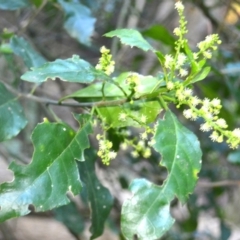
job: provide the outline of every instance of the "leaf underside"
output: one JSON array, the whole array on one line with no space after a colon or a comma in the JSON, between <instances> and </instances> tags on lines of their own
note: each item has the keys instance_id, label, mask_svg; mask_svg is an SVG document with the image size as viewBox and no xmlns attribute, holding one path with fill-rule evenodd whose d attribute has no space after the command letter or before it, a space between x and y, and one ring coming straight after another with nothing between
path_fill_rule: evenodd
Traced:
<instances>
[{"instance_id":1,"label":"leaf underside","mask_svg":"<svg viewBox=\"0 0 240 240\"><path fill-rule=\"evenodd\" d=\"M163 120L159 120L154 140L155 138L156 143L154 147L162 156L161 165L166 167L168 171L168 176L162 186L157 186L144 179L135 179L129 187L133 194L132 198L126 201L123 206L121 223L124 236L128 239L132 239L135 234L138 235L138 239L145 239L154 240L160 238L164 233L170 229L174 221L169 212L171 202L175 196L183 203L187 200L188 196L194 189L197 179L197 175L201 167L201 157L202 155L199 142L195 135L181 124L171 111L167 111Z\"/></svg>"},{"instance_id":2,"label":"leaf underside","mask_svg":"<svg viewBox=\"0 0 240 240\"><path fill-rule=\"evenodd\" d=\"M7 182L0 185L0 223L8 219L25 215L30 212L29 207L32 204L36 212L41 211L45 211L70 203L66 193L70 192L74 195L78 194L81 189L81 184L77 165L75 160L84 160L83 155L83 150L89 147L88 134L92 133L88 116L75 115L75 119L79 122L81 127L76 133L67 125L63 123L54 123L44 122L37 125L32 134L32 140L35 148L32 162L24 166L18 165L13 161L8 168L14 172L14 180L11 182Z\"/></svg>"}]
</instances>

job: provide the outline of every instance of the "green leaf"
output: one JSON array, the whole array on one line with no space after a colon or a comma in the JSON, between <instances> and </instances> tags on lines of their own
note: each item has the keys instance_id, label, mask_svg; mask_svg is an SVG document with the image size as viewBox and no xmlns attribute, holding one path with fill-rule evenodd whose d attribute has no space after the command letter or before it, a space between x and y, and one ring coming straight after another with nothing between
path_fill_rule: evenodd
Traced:
<instances>
[{"instance_id":1,"label":"green leaf","mask_svg":"<svg viewBox=\"0 0 240 240\"><path fill-rule=\"evenodd\" d=\"M164 56L161 52L157 51L155 53L159 60L162 66L164 62L165 61L165 57Z\"/></svg>"},{"instance_id":2,"label":"green leaf","mask_svg":"<svg viewBox=\"0 0 240 240\"><path fill-rule=\"evenodd\" d=\"M109 37L113 37L115 36L119 38L122 43L128 45L132 47L136 47L141 49L144 51L149 51L147 50L155 51L153 47L143 38L139 31L132 29L118 29L104 34L104 36Z\"/></svg>"},{"instance_id":3,"label":"green leaf","mask_svg":"<svg viewBox=\"0 0 240 240\"><path fill-rule=\"evenodd\" d=\"M161 87L165 83L161 82L162 74L157 77L139 75L139 82L138 91L135 97L139 98L143 96L151 96L151 100L137 100L132 103L126 103L122 105L117 106L101 107L97 108L97 111L100 116L105 119L106 123L113 127L136 126L140 126L137 122L130 118L125 121L119 121L119 114L124 111L134 116L138 119L143 115L147 116L147 123L151 123L155 121L156 117L162 110L160 103L158 102L156 98L158 94L154 95L155 92L152 91L158 82ZM121 74L116 78L111 81L105 83L104 90L105 100L109 100L120 99L126 98L122 91L116 86L116 84L120 85L129 96L130 93L129 86L126 81L127 77L132 73L126 72ZM60 102L66 99L73 98L77 101L82 102L94 102L103 100L102 91L102 83L95 83L85 88L81 89L76 92L69 95L61 99ZM115 82L115 84L112 83Z\"/></svg>"},{"instance_id":4,"label":"green leaf","mask_svg":"<svg viewBox=\"0 0 240 240\"><path fill-rule=\"evenodd\" d=\"M143 36L145 37L149 37L153 39L161 42L172 47L174 47L175 41L175 39L172 34L169 33L169 32L164 26L160 25L154 25L149 28L143 31L142 32Z\"/></svg>"},{"instance_id":5,"label":"green leaf","mask_svg":"<svg viewBox=\"0 0 240 240\"><path fill-rule=\"evenodd\" d=\"M106 100L120 99L126 97L122 91L117 85L121 86L121 87L127 94L128 95L131 93L129 89L129 86L126 81L127 77L133 73L131 72L126 72L121 74L117 77L112 80L113 79L108 79L104 86L104 95ZM75 92L67 96L63 97L60 101L63 101L67 99L72 98L79 102L88 101L88 102L93 101L97 101L102 100L103 96L102 91L102 82L97 82ZM156 85L157 84L163 79L162 75L157 76L159 77L147 76L139 75L139 85L138 90L135 96L140 97L147 94L150 94ZM163 82L160 84L160 86L164 85Z\"/></svg>"},{"instance_id":6,"label":"green leaf","mask_svg":"<svg viewBox=\"0 0 240 240\"><path fill-rule=\"evenodd\" d=\"M92 224L90 228L92 235L90 239L94 239L102 235L104 228L104 224L111 210L113 203L113 199L108 189L103 186L99 181L95 173L95 162L97 158L96 154L91 149L86 152L86 161L78 163L81 177L85 190L87 193L88 200L91 212L91 216Z\"/></svg>"},{"instance_id":7,"label":"green leaf","mask_svg":"<svg viewBox=\"0 0 240 240\"><path fill-rule=\"evenodd\" d=\"M81 43L86 45L90 45L90 38L93 33L94 29L94 25L96 21L96 18L92 17L91 12L89 8L77 2L66 2L62 0L58 0L59 3L63 9L65 13L65 17L66 19L64 25L65 30L68 32L71 37L75 38Z\"/></svg>"},{"instance_id":8,"label":"green leaf","mask_svg":"<svg viewBox=\"0 0 240 240\"><path fill-rule=\"evenodd\" d=\"M170 215L169 209L171 201L177 196L182 203L184 203L188 196L194 189L197 179L197 175L201 167L201 159L202 155L198 139L196 137L193 133L184 127L170 111L167 111L163 120L159 120L154 140L155 138L156 143L154 147L162 156L161 165L166 167L168 171L168 176L162 186L157 186L145 180L136 180L131 184L130 189L133 193L133 197L125 202L124 201L122 213L122 229L124 236L128 239L132 239L135 233L140 239L145 239L154 240L159 238L171 227L174 222Z\"/></svg>"},{"instance_id":9,"label":"green leaf","mask_svg":"<svg viewBox=\"0 0 240 240\"><path fill-rule=\"evenodd\" d=\"M38 67L42 65L46 62L46 59L45 59L35 50L33 48L24 38L16 36L13 36L10 41L10 45L14 53L22 58L25 64L28 68L33 67Z\"/></svg>"},{"instance_id":10,"label":"green leaf","mask_svg":"<svg viewBox=\"0 0 240 240\"><path fill-rule=\"evenodd\" d=\"M18 10L16 9L24 8L30 6L30 4L28 0L6 0L8 1L4 0L0 0L0 9L7 10Z\"/></svg>"},{"instance_id":11,"label":"green leaf","mask_svg":"<svg viewBox=\"0 0 240 240\"><path fill-rule=\"evenodd\" d=\"M75 92L67 96L63 97L60 101L63 101L67 99L72 98L80 102L85 102L85 101L89 102L94 101L92 102L99 101L103 98L102 93L102 82L97 82ZM114 99L122 98L124 97L124 93L112 82L114 82L120 85L127 93L128 94L130 94L130 91L128 90L128 86L126 83L126 79L129 73L122 73L116 78L110 81L106 82L105 83L104 89L105 99L109 100Z\"/></svg>"},{"instance_id":12,"label":"green leaf","mask_svg":"<svg viewBox=\"0 0 240 240\"><path fill-rule=\"evenodd\" d=\"M32 71L27 72L21 76L21 79L24 80L37 83L47 81L48 78L55 80L56 78L60 78L63 81L74 82L85 83L89 83L96 79L103 80L110 78L107 75L91 66L89 63L79 58L78 56L74 55L72 58L64 60L58 59L55 61L46 63L42 66L37 68L32 68Z\"/></svg>"},{"instance_id":13,"label":"green leaf","mask_svg":"<svg viewBox=\"0 0 240 240\"><path fill-rule=\"evenodd\" d=\"M194 133L193 133L182 125L177 119L175 115L171 112L167 111L165 115L164 119L159 121L156 133L155 138L156 143L154 147L162 156L161 165L166 167L169 173L168 177L165 183L164 182L165 193L169 194L169 198L173 198L175 194L181 202L185 202L189 194L194 190L196 183L198 177L197 176L201 168L201 160L202 154L199 141Z\"/></svg>"},{"instance_id":14,"label":"green leaf","mask_svg":"<svg viewBox=\"0 0 240 240\"><path fill-rule=\"evenodd\" d=\"M8 168L14 172L14 181L0 184L0 223L8 219L25 215L30 212L29 205L33 205L36 212L49 210L69 203L66 193L70 191L73 195L80 194L81 186L77 165L75 160L84 160L83 151L89 147L89 143L88 136L91 132L91 126L88 116L75 115L75 119L79 122L81 127L76 133L67 125L63 123L51 123L46 121L37 125L33 132L32 137L34 148L33 158L31 163L24 166L18 165L13 161Z\"/></svg>"},{"instance_id":15,"label":"green leaf","mask_svg":"<svg viewBox=\"0 0 240 240\"><path fill-rule=\"evenodd\" d=\"M16 97L15 97L10 93L8 91L2 83L0 83L0 142L5 140L10 139L15 136L26 126L27 122L27 120L24 115L22 107L18 102Z\"/></svg>"},{"instance_id":16,"label":"green leaf","mask_svg":"<svg viewBox=\"0 0 240 240\"><path fill-rule=\"evenodd\" d=\"M187 42L185 40L184 45L184 50L188 57L191 62L194 62L195 61L193 55L193 54Z\"/></svg>"},{"instance_id":17,"label":"green leaf","mask_svg":"<svg viewBox=\"0 0 240 240\"><path fill-rule=\"evenodd\" d=\"M143 114L145 116L147 117L146 125L154 122L157 116L162 110L162 108L160 104L157 100L153 101L137 100L139 101L134 101L134 103L126 103L120 106L101 107L97 108L97 111L100 116L104 119L105 123L114 128L129 126L132 126L139 127L139 123L130 117L127 118L126 121L119 120L119 117L120 113L125 112L130 115L132 115L135 119L139 120Z\"/></svg>"},{"instance_id":18,"label":"green leaf","mask_svg":"<svg viewBox=\"0 0 240 240\"><path fill-rule=\"evenodd\" d=\"M194 83L202 80L206 78L211 70L211 67L207 67L203 68L203 70L199 73L201 74L199 74L192 79L191 82L192 83Z\"/></svg>"},{"instance_id":19,"label":"green leaf","mask_svg":"<svg viewBox=\"0 0 240 240\"><path fill-rule=\"evenodd\" d=\"M58 221L63 223L70 231L70 232L76 236L78 236L84 229L84 220L81 216L79 212L75 203L74 202L70 202L68 205L62 206L58 208L54 209L54 216Z\"/></svg>"}]
</instances>

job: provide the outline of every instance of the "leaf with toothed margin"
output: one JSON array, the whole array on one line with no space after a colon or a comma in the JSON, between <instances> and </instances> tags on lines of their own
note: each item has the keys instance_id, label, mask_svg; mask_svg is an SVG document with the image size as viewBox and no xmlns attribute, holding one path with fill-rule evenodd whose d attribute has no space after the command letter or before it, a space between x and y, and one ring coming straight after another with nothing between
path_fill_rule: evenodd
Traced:
<instances>
[{"instance_id":1,"label":"leaf with toothed margin","mask_svg":"<svg viewBox=\"0 0 240 240\"><path fill-rule=\"evenodd\" d=\"M6 88L4 84L0 83L0 142L3 141L10 139L15 136L26 126L27 122L27 120L24 115L22 107L19 103L17 98L12 95Z\"/></svg>"},{"instance_id":2,"label":"leaf with toothed margin","mask_svg":"<svg viewBox=\"0 0 240 240\"><path fill-rule=\"evenodd\" d=\"M138 239L145 239L152 240L159 239L164 233L170 229L173 224L174 220L171 216L169 211L171 202L176 196L183 204L187 199L189 194L193 191L197 181L197 175L200 170L202 153L200 147L197 137L180 123L172 112L167 111L163 120L159 120L154 138L156 142L154 146L155 150L159 152L162 156L161 165L166 167L168 171L168 176L162 186L157 186L146 180L142 179L137 179L129 186L133 194L132 198L124 202L123 206L121 219L122 231L126 239L132 239L135 234L138 236Z\"/></svg>"},{"instance_id":3,"label":"leaf with toothed margin","mask_svg":"<svg viewBox=\"0 0 240 240\"><path fill-rule=\"evenodd\" d=\"M179 122L174 114L170 110L166 112L164 119L159 121L155 137L156 144L154 146L155 150L159 152L162 156L161 165L166 167L169 174L167 179L164 185L166 189L165 191L172 196L176 195L181 202L185 202L189 195L194 189L198 178L197 174L198 174L201 168L201 160L202 154L199 141L194 133L189 130L185 127Z\"/></svg>"},{"instance_id":4,"label":"leaf with toothed margin","mask_svg":"<svg viewBox=\"0 0 240 240\"><path fill-rule=\"evenodd\" d=\"M35 148L32 161L30 164L24 166L18 165L14 162L11 163L9 169L13 171L15 179L11 182L7 182L0 185L0 223L8 219L25 215L30 212L29 207L32 204L36 212L49 210L69 203L66 193L70 191L74 195L78 194L82 187L76 162L75 160L84 161L83 152L89 145L88 135L92 132L90 122L90 117L87 115L74 115L75 119L80 123L80 129L76 132L65 123L51 123L46 121L37 125L33 132L32 137L33 144Z\"/></svg>"},{"instance_id":5,"label":"leaf with toothed margin","mask_svg":"<svg viewBox=\"0 0 240 240\"><path fill-rule=\"evenodd\" d=\"M39 67L35 68L34 67L29 71L22 75L20 79L31 82L38 83L46 81L49 79L55 80L57 78L61 79L62 81L82 83L90 83L95 80L109 80L109 78L106 74L101 71L94 68L91 64L84 60L79 58L79 56L75 55L73 57L68 59L62 60L63 59L58 59L53 62L48 62Z\"/></svg>"},{"instance_id":6,"label":"leaf with toothed margin","mask_svg":"<svg viewBox=\"0 0 240 240\"><path fill-rule=\"evenodd\" d=\"M132 47L136 47L141 49L144 51L149 51L147 50L155 51L153 47L145 40L139 31L132 29L116 29L118 30L114 30L105 34L104 35L104 36L109 37L113 37L115 36L119 38L122 44L128 45Z\"/></svg>"}]
</instances>

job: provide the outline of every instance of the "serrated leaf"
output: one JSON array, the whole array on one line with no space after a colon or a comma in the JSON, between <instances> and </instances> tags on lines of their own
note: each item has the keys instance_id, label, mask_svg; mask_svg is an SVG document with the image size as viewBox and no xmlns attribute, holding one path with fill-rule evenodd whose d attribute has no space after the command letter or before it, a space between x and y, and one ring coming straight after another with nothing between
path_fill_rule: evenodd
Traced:
<instances>
[{"instance_id":1,"label":"serrated leaf","mask_svg":"<svg viewBox=\"0 0 240 240\"><path fill-rule=\"evenodd\" d=\"M13 36L10 41L10 45L14 53L22 58L25 64L28 68L33 67L38 67L42 65L46 62L46 59L37 52L24 38L16 36Z\"/></svg>"},{"instance_id":2,"label":"serrated leaf","mask_svg":"<svg viewBox=\"0 0 240 240\"><path fill-rule=\"evenodd\" d=\"M155 240L159 238L172 226L173 222L169 212L170 204L174 197L178 197L181 202L185 202L188 196L193 190L196 184L197 179L197 175L201 167L201 158L202 154L198 140L194 134L183 126L171 112L167 111L163 120L159 120L154 140L155 138L156 143L154 147L162 156L161 165L166 167L168 171L168 176L161 187L152 184L145 180L135 180L129 189L133 192L133 197L125 202L124 203L122 213L122 229L124 236L128 239L132 239L135 233L141 239Z\"/></svg>"},{"instance_id":3,"label":"serrated leaf","mask_svg":"<svg viewBox=\"0 0 240 240\"><path fill-rule=\"evenodd\" d=\"M10 139L15 136L26 126L27 122L27 120L24 115L22 106L21 106L17 100L17 98L12 95L5 87L1 82L0 84L0 142L5 140Z\"/></svg>"},{"instance_id":4,"label":"serrated leaf","mask_svg":"<svg viewBox=\"0 0 240 240\"><path fill-rule=\"evenodd\" d=\"M18 10L16 9L24 8L30 6L30 4L28 0L6 0L8 1L4 0L0 0L0 9L7 10Z\"/></svg>"},{"instance_id":5,"label":"serrated leaf","mask_svg":"<svg viewBox=\"0 0 240 240\"><path fill-rule=\"evenodd\" d=\"M54 216L58 221L63 223L69 230L70 232L76 236L78 236L84 229L84 220L81 216L75 203L74 202L70 202L68 205L62 206L56 209L54 209Z\"/></svg>"},{"instance_id":6,"label":"serrated leaf","mask_svg":"<svg viewBox=\"0 0 240 240\"><path fill-rule=\"evenodd\" d=\"M0 223L8 219L25 215L30 212L29 205L33 205L36 212L49 210L69 203L66 193L70 191L73 195L80 194L81 186L77 165L75 160L84 160L83 151L89 147L89 143L88 136L91 132L91 127L88 116L75 115L75 119L79 122L81 127L76 133L67 125L63 123L51 123L46 121L37 125L33 132L32 137L34 148L33 161L29 164L24 166L18 165L13 161L8 168L14 172L14 181L0 184Z\"/></svg>"},{"instance_id":7,"label":"serrated leaf","mask_svg":"<svg viewBox=\"0 0 240 240\"><path fill-rule=\"evenodd\" d=\"M211 70L211 67L204 67L206 68L202 68L204 69L196 76L191 80L191 83L194 83L202 80L205 79Z\"/></svg>"},{"instance_id":8,"label":"serrated leaf","mask_svg":"<svg viewBox=\"0 0 240 240\"><path fill-rule=\"evenodd\" d=\"M128 45L132 47L136 47L141 49L144 51L149 51L147 50L155 51L153 47L144 39L139 31L132 29L116 29L118 30L114 30L105 34L104 35L104 36L109 37L113 37L115 36L119 38L122 44Z\"/></svg>"},{"instance_id":9,"label":"serrated leaf","mask_svg":"<svg viewBox=\"0 0 240 240\"><path fill-rule=\"evenodd\" d=\"M164 119L159 121L156 133L154 138L156 142L154 148L161 154L162 158L160 164L166 167L169 174L167 179L165 183L164 182L165 193L169 194L169 198L177 196L181 202L185 202L188 196L194 189L198 177L197 176L201 168L201 160L202 154L199 141L193 132L192 132L186 128L178 121L176 117L171 111L167 111L165 115Z\"/></svg>"},{"instance_id":10,"label":"serrated leaf","mask_svg":"<svg viewBox=\"0 0 240 240\"><path fill-rule=\"evenodd\" d=\"M58 0L59 4L61 5L64 10L66 19L64 25L65 30L68 32L71 37L75 38L81 43L86 45L90 45L90 38L93 33L94 29L94 25L96 21L96 18L92 17L91 12L89 8L77 2L65 2L67 1Z\"/></svg>"},{"instance_id":11,"label":"serrated leaf","mask_svg":"<svg viewBox=\"0 0 240 240\"><path fill-rule=\"evenodd\" d=\"M79 162L79 169L81 177L87 192L88 200L90 204L92 224L90 230L92 234L90 239L94 239L102 235L104 228L104 224L109 214L113 204L113 199L108 189L103 186L99 181L95 173L95 161L97 157L92 150L86 152L86 162Z\"/></svg>"},{"instance_id":12,"label":"serrated leaf","mask_svg":"<svg viewBox=\"0 0 240 240\"><path fill-rule=\"evenodd\" d=\"M95 80L95 79L104 80L108 79L109 77L101 71L97 70L87 62L79 58L79 56L74 55L72 58L64 60L58 59L55 61L46 63L40 67L36 68L32 68L32 69L21 76L21 79L26 81L38 83L46 81L49 79L56 80L54 79L59 78L63 81L83 83L89 83Z\"/></svg>"}]
</instances>

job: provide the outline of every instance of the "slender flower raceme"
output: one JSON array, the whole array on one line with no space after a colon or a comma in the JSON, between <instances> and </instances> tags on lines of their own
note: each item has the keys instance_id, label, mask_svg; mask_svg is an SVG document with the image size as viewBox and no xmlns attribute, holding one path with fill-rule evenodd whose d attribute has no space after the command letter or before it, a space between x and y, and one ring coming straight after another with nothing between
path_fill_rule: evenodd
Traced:
<instances>
[{"instance_id":1,"label":"slender flower raceme","mask_svg":"<svg viewBox=\"0 0 240 240\"><path fill-rule=\"evenodd\" d=\"M97 153L97 154L102 160L103 164L108 165L110 164L110 161L116 158L117 154L116 152L112 150L112 146L113 146L112 142L106 139L104 135L102 135L98 134L96 137L99 143L99 149Z\"/></svg>"},{"instance_id":2,"label":"slender flower raceme","mask_svg":"<svg viewBox=\"0 0 240 240\"><path fill-rule=\"evenodd\" d=\"M98 63L95 68L104 72L108 75L111 75L114 71L115 62L112 59L112 55L110 54L110 50L108 49L104 46L100 49L101 54L102 54L101 58L100 58Z\"/></svg>"}]
</instances>

